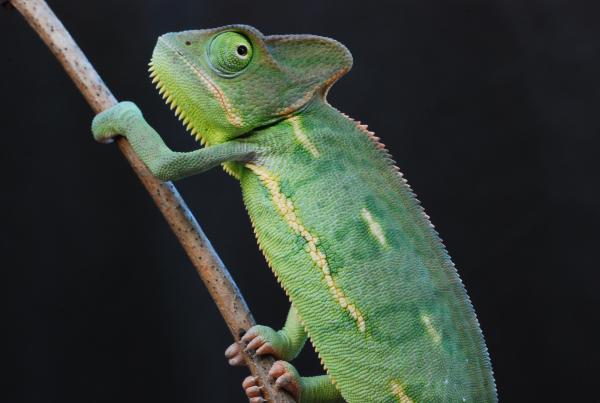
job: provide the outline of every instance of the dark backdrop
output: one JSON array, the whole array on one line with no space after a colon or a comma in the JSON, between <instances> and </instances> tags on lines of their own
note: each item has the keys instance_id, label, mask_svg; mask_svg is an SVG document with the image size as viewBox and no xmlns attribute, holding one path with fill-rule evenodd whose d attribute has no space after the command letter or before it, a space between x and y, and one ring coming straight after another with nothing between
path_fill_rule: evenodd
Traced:
<instances>
[{"instance_id":1,"label":"dark backdrop","mask_svg":"<svg viewBox=\"0 0 600 403\"><path fill-rule=\"evenodd\" d=\"M74 1L49 1L118 98L135 100L172 148L188 151L195 146L149 83L145 69L157 36L165 32L246 22L266 33L311 33L334 37L348 46L355 58L355 68L333 88L329 100L341 110L366 123L383 138L442 235L474 302L490 350L501 399L506 402L557 401L598 401L598 260L598 167L600 36L598 1L519 0L347 2L104 0ZM94 144L89 129L92 113L59 66L17 12L0 11L0 173L0 271L1 303L0 402L243 402L240 383L246 371L228 367L222 355L231 338L209 296L165 223L115 147ZM236 280L259 322L277 327L282 325L288 305L257 249L236 182L218 169L177 184ZM307 348L297 366L306 374L319 374L319 365Z\"/></svg>"}]
</instances>

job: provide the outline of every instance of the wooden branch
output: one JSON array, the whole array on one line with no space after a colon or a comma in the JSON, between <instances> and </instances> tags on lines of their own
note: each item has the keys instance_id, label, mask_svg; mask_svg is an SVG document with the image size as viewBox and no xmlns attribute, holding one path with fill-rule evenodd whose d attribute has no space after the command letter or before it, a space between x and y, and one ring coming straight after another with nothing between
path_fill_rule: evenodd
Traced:
<instances>
[{"instance_id":1,"label":"wooden branch","mask_svg":"<svg viewBox=\"0 0 600 403\"><path fill-rule=\"evenodd\" d=\"M240 342L241 335L255 323L250 311L231 276L176 189L171 182L162 182L155 178L135 154L127 141L121 137L116 140L117 145L160 210L181 244L208 289L236 342ZM117 101L68 32L44 0L11 0L10 4L19 11L55 55L93 110L98 113L114 105ZM274 361L272 357L262 357L245 355L245 360L253 376L257 377L265 398L271 402L289 403L294 401L289 395L276 389L268 374L269 369Z\"/></svg>"}]
</instances>

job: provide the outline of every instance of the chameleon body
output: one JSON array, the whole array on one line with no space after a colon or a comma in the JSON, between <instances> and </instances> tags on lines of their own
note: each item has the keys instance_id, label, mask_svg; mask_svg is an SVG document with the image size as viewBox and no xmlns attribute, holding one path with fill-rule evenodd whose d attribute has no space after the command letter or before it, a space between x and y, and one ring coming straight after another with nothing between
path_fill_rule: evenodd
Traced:
<instances>
[{"instance_id":1,"label":"chameleon body","mask_svg":"<svg viewBox=\"0 0 600 403\"><path fill-rule=\"evenodd\" d=\"M244 200L260 247L272 270L293 304L285 328L278 332L260 325L249 331L248 345L260 353L269 353L290 361L309 337L329 375L300 379L292 366L282 364L273 372L283 380L278 385L290 390L289 384L296 382L295 398L306 401L391 402L497 402L492 372L483 337L467 294L437 234L379 139L364 126L329 106L325 97L332 84L352 67L352 57L345 47L332 39L307 35L265 36L251 27L238 25L212 29L166 34L159 39L151 63L151 75L161 92L191 132L207 147L186 154L170 151L132 103L123 103L95 118L93 129L97 140L103 141L118 133L127 136L133 147L155 175L164 180L178 179L220 165L240 181ZM257 386L247 379L244 386L251 401L261 401ZM232 346L228 354L233 361L238 351Z\"/></svg>"}]
</instances>

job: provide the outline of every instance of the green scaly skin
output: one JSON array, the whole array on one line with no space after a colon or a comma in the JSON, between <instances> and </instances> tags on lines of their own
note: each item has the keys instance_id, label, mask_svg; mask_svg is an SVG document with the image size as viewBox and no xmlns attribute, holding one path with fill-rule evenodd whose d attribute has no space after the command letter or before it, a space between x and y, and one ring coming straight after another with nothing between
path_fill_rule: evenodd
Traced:
<instances>
[{"instance_id":1,"label":"green scaly skin","mask_svg":"<svg viewBox=\"0 0 600 403\"><path fill-rule=\"evenodd\" d=\"M265 36L251 27L240 25L162 35L159 39L152 58L150 73L161 92L190 130L207 147L186 154L170 151L132 103L122 103L96 117L92 125L96 140L105 141L117 134L125 135L149 169L162 180L173 180L195 174L221 164L240 181L245 203L261 249L293 305L284 328L277 332L265 326L253 327L243 338L249 349L290 361L298 354L308 335L329 375L302 379L288 362L278 361L271 370L279 385L303 402L345 401L354 402L497 402L497 397L490 361L475 314L461 281L433 227L377 137L324 101L330 86L351 68L353 58L344 46L331 39L307 35ZM261 401L260 391L253 380L246 380L243 385L251 402ZM239 363L241 349L233 345L226 353L232 364Z\"/></svg>"}]
</instances>

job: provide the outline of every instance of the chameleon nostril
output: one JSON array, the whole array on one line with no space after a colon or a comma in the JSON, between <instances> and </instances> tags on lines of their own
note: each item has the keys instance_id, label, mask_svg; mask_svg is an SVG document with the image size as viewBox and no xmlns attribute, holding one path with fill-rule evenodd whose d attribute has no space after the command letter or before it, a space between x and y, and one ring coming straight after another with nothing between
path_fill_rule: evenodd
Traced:
<instances>
[{"instance_id":1,"label":"chameleon nostril","mask_svg":"<svg viewBox=\"0 0 600 403\"><path fill-rule=\"evenodd\" d=\"M191 43L190 41L186 41L185 44L186 45L188 46L192 44Z\"/></svg>"}]
</instances>

